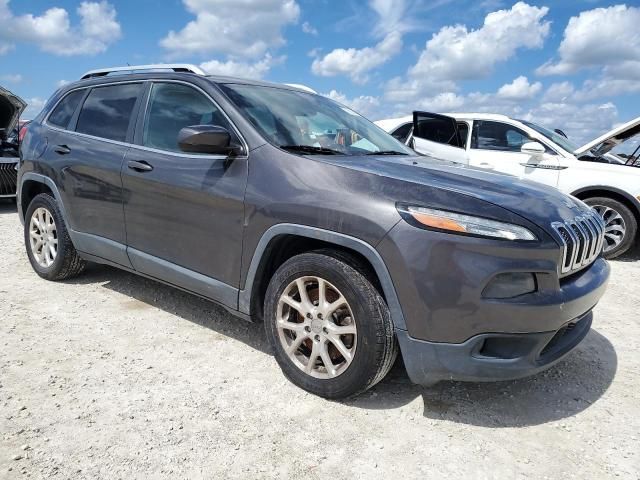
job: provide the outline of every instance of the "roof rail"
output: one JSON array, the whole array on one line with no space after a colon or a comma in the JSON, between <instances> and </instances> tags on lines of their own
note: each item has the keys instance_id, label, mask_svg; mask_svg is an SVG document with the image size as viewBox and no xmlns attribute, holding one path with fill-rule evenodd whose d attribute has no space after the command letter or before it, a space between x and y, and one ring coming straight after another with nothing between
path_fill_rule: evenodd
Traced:
<instances>
[{"instance_id":1,"label":"roof rail","mask_svg":"<svg viewBox=\"0 0 640 480\"><path fill-rule=\"evenodd\" d=\"M285 83L284 85L294 88L296 88L305 91L309 93L317 94L317 91L303 84L291 83Z\"/></svg>"},{"instance_id":2,"label":"roof rail","mask_svg":"<svg viewBox=\"0 0 640 480\"><path fill-rule=\"evenodd\" d=\"M106 76L113 73L138 73L144 71L168 71L193 73L200 75L205 75L205 72L197 66L189 64L150 64L148 65L139 65L98 69L89 71L82 75L81 80Z\"/></svg>"}]
</instances>

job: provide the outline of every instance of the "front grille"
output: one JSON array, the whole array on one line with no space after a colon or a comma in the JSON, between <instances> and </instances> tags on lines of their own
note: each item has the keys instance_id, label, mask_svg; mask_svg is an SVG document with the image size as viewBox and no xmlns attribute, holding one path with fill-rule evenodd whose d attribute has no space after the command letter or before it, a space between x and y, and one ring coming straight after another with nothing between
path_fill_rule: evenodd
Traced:
<instances>
[{"instance_id":1,"label":"front grille","mask_svg":"<svg viewBox=\"0 0 640 480\"><path fill-rule=\"evenodd\" d=\"M17 186L17 172L16 168L17 162L13 162L9 163L0 163L0 197L9 196L13 196L16 194Z\"/></svg>"},{"instance_id":2,"label":"front grille","mask_svg":"<svg viewBox=\"0 0 640 480\"><path fill-rule=\"evenodd\" d=\"M561 274L569 274L577 271L591 264L600 254L602 250L604 241L604 224L600 216L594 211L566 222L553 222L552 226L559 236L562 246L560 269Z\"/></svg>"}]
</instances>

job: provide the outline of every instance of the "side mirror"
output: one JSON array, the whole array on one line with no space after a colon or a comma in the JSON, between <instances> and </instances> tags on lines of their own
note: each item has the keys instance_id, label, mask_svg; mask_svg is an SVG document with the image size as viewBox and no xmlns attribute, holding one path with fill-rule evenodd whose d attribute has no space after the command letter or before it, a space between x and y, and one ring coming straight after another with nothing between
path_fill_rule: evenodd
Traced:
<instances>
[{"instance_id":1,"label":"side mirror","mask_svg":"<svg viewBox=\"0 0 640 480\"><path fill-rule=\"evenodd\" d=\"M180 130L178 136L178 144L181 150L188 153L217 154L230 154L238 147L232 144L230 132L223 127L215 125L196 125L186 127Z\"/></svg>"},{"instance_id":2,"label":"side mirror","mask_svg":"<svg viewBox=\"0 0 640 480\"><path fill-rule=\"evenodd\" d=\"M535 141L524 143L521 147L521 152L527 154L536 156L541 155L545 153L546 149L541 143Z\"/></svg>"}]
</instances>

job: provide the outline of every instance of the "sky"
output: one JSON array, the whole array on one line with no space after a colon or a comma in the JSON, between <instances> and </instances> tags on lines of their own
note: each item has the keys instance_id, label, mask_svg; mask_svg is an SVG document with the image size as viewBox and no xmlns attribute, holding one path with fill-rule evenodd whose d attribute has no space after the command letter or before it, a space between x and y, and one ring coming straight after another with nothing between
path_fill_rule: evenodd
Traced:
<instances>
[{"instance_id":1,"label":"sky","mask_svg":"<svg viewBox=\"0 0 640 480\"><path fill-rule=\"evenodd\" d=\"M575 143L581 144L640 114L640 2L621 4L595 0L556 1L378 0L129 0L90 1L68 0L0 0L0 83L30 103L23 117L32 118L60 85L79 79L85 71L103 67L171 62L196 64L211 73L303 84L353 108L372 120L408 115L414 110L442 112L480 111L505 114L564 130Z\"/></svg>"}]
</instances>

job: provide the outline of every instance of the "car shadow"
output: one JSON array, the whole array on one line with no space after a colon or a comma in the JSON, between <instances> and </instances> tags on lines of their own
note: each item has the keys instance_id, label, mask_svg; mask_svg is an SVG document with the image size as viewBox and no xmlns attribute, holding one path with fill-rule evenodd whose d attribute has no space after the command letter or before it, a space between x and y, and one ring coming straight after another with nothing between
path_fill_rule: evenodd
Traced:
<instances>
[{"instance_id":1,"label":"car shadow","mask_svg":"<svg viewBox=\"0 0 640 480\"><path fill-rule=\"evenodd\" d=\"M542 373L521 380L481 383L443 381L429 388L411 384L400 359L386 379L375 387L369 393L345 403L365 409L392 409L404 406L422 396L424 417L491 428L505 428L537 425L573 416L595 403L607 390L614 379L617 368L617 356L614 348L608 339L595 330L591 330L583 342L561 362Z\"/></svg>"},{"instance_id":2,"label":"car shadow","mask_svg":"<svg viewBox=\"0 0 640 480\"><path fill-rule=\"evenodd\" d=\"M423 404L423 415L428 418L487 427L502 428L537 425L573 416L596 402L607 390L613 381L617 368L617 354L608 339L595 330L591 331L579 347L556 366L533 377L514 381L482 383L458 382L442 382L430 387L423 387L410 383L400 357L386 378L367 393L340 403L358 408L379 410L400 408L420 398ZM66 281L73 284L100 284L104 287L241 342L263 353L272 354L264 335L262 324L252 323L239 319L217 304L169 286L109 266L90 264L86 272L79 277Z\"/></svg>"},{"instance_id":3,"label":"car shadow","mask_svg":"<svg viewBox=\"0 0 640 480\"><path fill-rule=\"evenodd\" d=\"M15 201L12 199L0 199L0 215L9 214L13 214L17 213L17 207Z\"/></svg>"},{"instance_id":4,"label":"car shadow","mask_svg":"<svg viewBox=\"0 0 640 480\"><path fill-rule=\"evenodd\" d=\"M636 245L620 256L610 261L617 262L634 262L640 259L640 244L636 244Z\"/></svg>"},{"instance_id":5,"label":"car shadow","mask_svg":"<svg viewBox=\"0 0 640 480\"><path fill-rule=\"evenodd\" d=\"M259 351L270 354L270 348L263 333L263 325L246 321L234 316L218 304L150 279L109 266L90 263L84 273L78 277L64 281L71 284L101 284L103 287L149 305L213 331L239 341Z\"/></svg>"}]
</instances>

